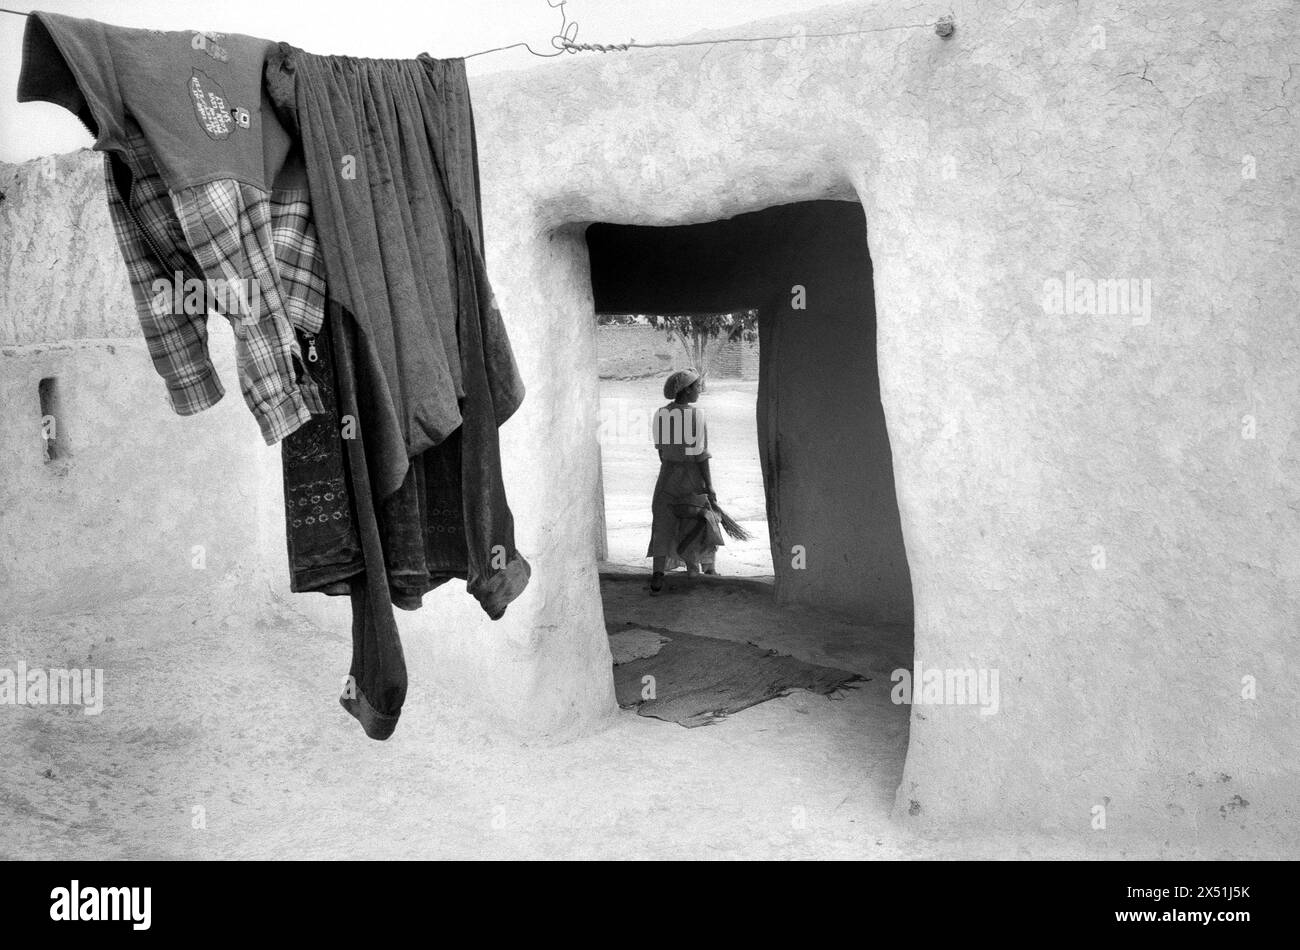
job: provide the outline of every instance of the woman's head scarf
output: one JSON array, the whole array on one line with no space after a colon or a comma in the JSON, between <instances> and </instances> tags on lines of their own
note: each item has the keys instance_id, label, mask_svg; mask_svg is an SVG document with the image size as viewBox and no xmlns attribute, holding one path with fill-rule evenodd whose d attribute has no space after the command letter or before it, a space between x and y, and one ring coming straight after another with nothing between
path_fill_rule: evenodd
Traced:
<instances>
[{"instance_id":1,"label":"woman's head scarf","mask_svg":"<svg viewBox=\"0 0 1300 950\"><path fill-rule=\"evenodd\" d=\"M696 382L701 378L699 373L690 369L677 371L670 375L666 381L663 390L665 398L674 399L684 390Z\"/></svg>"}]
</instances>

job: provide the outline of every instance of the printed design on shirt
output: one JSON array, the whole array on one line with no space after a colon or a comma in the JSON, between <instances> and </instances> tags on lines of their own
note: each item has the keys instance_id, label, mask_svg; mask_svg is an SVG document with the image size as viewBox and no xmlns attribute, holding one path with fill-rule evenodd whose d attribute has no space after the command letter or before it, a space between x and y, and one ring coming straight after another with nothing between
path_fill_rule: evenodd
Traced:
<instances>
[{"instance_id":1,"label":"printed design on shirt","mask_svg":"<svg viewBox=\"0 0 1300 950\"><path fill-rule=\"evenodd\" d=\"M228 138L236 119L228 105L221 85L201 70L194 68L189 83L189 90L199 124L211 139L220 140Z\"/></svg>"},{"instance_id":2,"label":"printed design on shirt","mask_svg":"<svg viewBox=\"0 0 1300 950\"><path fill-rule=\"evenodd\" d=\"M195 31L192 37L191 44L192 49L204 52L216 61L224 63L228 61L229 55L225 48L220 45L219 40L223 39L225 34L208 31Z\"/></svg>"}]
</instances>

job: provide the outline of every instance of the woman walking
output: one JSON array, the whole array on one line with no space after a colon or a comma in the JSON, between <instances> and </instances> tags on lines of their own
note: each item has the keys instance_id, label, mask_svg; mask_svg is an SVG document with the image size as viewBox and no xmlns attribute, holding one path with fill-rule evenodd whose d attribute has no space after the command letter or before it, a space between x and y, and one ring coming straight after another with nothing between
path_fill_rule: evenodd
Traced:
<instances>
[{"instance_id":1,"label":"woman walking","mask_svg":"<svg viewBox=\"0 0 1300 950\"><path fill-rule=\"evenodd\" d=\"M684 563L689 574L715 574L716 549L721 540L715 520L708 517L716 503L710 474L707 432L704 415L695 404L699 397L701 376L692 369L673 372L664 385L664 395L671 401L656 412L653 422L653 437L661 462L652 502L652 535L647 554L652 560L651 592L657 593L662 590L665 571Z\"/></svg>"}]
</instances>

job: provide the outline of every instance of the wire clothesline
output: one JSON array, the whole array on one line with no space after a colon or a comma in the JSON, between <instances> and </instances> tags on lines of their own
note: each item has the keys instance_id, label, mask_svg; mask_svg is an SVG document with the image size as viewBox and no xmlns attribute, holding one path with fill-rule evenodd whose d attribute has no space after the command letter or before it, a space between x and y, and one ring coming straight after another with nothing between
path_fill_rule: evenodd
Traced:
<instances>
[{"instance_id":1,"label":"wire clothesline","mask_svg":"<svg viewBox=\"0 0 1300 950\"><path fill-rule=\"evenodd\" d=\"M715 39L640 43L632 39L625 43L600 44L577 41L578 21L568 19L565 9L567 0L556 3L547 0L548 6L559 10L562 18L560 29L550 40L554 52L547 53L534 50L529 43L523 41L467 54L460 58L467 59L518 48L526 49L533 57L548 58L582 52L623 52L633 49L667 48L717 45L731 43L746 43L842 37L909 29L932 27L939 36L946 38L951 35L955 27L952 15L945 16L933 23L911 23L883 27L815 33L802 32L798 33L747 37L726 37ZM0 12L26 17L31 13L0 7Z\"/></svg>"}]
</instances>

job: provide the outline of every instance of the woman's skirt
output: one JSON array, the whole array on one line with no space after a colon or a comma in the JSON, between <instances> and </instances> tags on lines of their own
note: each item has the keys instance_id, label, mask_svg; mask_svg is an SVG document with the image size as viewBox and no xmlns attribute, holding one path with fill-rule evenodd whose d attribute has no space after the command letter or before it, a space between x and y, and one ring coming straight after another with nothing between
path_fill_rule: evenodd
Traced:
<instances>
[{"instance_id":1,"label":"woman's skirt","mask_svg":"<svg viewBox=\"0 0 1300 950\"><path fill-rule=\"evenodd\" d=\"M690 563L712 563L716 552L716 545L708 542L708 533L698 516L680 518L672 506L691 502L691 498L705 493L704 477L700 465L693 461L676 462L663 461L652 498L652 534L646 557L665 557L669 559L668 569L675 567L675 560Z\"/></svg>"}]
</instances>

